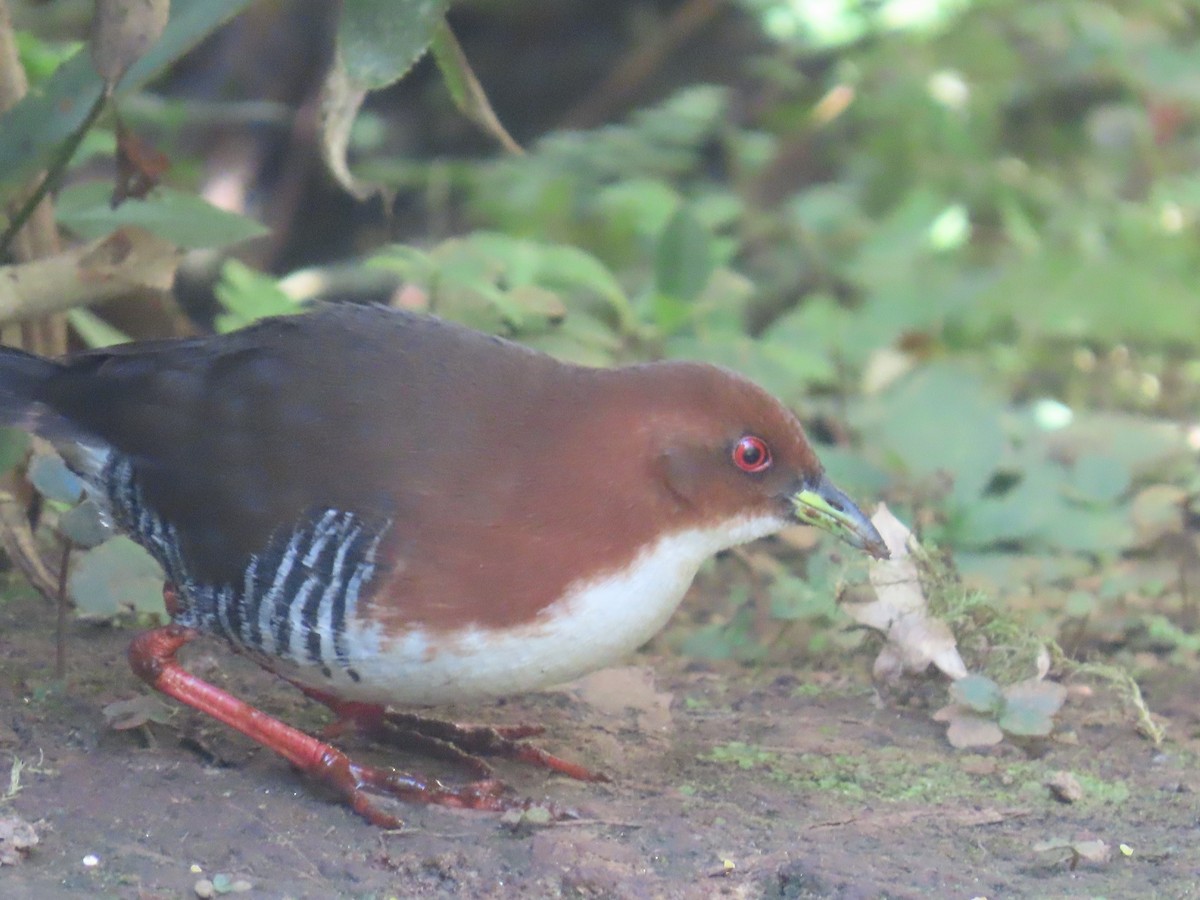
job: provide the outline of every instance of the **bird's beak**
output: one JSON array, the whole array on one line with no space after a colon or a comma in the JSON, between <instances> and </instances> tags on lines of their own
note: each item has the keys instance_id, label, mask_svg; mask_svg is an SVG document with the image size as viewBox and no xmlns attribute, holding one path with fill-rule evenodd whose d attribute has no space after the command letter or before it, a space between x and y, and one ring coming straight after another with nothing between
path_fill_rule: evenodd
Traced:
<instances>
[{"instance_id":1,"label":"bird's beak","mask_svg":"<svg viewBox=\"0 0 1200 900\"><path fill-rule=\"evenodd\" d=\"M883 539L875 527L862 511L823 474L815 485L808 486L789 496L795 518L802 523L822 529L878 559L886 559L891 555Z\"/></svg>"}]
</instances>

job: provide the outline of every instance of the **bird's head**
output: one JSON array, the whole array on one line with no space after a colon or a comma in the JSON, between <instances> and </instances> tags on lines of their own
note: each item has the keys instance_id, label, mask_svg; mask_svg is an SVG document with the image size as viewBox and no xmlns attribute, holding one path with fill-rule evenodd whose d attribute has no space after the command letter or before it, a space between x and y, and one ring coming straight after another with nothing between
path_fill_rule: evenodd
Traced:
<instances>
[{"instance_id":1,"label":"bird's head","mask_svg":"<svg viewBox=\"0 0 1200 900\"><path fill-rule=\"evenodd\" d=\"M880 559L890 555L879 533L864 512L828 479L796 416L779 401L747 379L723 369L695 363L663 363L663 400L688 413L677 417L666 411L663 416L673 421L661 431L660 459L667 489L697 514L711 521L729 521L741 516L765 523L756 530L766 533L793 523L817 527Z\"/></svg>"}]
</instances>

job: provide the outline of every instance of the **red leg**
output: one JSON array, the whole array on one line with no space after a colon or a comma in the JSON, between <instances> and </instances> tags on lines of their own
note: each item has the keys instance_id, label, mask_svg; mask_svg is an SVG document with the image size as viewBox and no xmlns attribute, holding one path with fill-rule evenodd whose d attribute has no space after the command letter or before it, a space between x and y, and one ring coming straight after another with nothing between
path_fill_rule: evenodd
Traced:
<instances>
[{"instance_id":1,"label":"red leg","mask_svg":"<svg viewBox=\"0 0 1200 900\"><path fill-rule=\"evenodd\" d=\"M491 811L528 808L529 802L499 797L502 786L493 780L482 781L456 789L388 768L376 768L355 764L343 752L268 715L186 671L174 657L180 648L198 636L197 631L176 625L170 625L137 635L129 647L129 660L135 673L154 688L211 716L274 751L302 771L332 787L355 811L379 827L396 828L402 824L398 818L378 808L368 791L374 791L407 801ZM555 811L565 818L570 813Z\"/></svg>"},{"instance_id":2,"label":"red leg","mask_svg":"<svg viewBox=\"0 0 1200 900\"><path fill-rule=\"evenodd\" d=\"M303 693L329 707L338 717L325 734L342 734L352 727L372 737L462 764L472 769L478 778L492 778L491 769L477 756L493 756L511 759L550 770L581 781L608 782L608 777L550 753L521 739L543 733L543 728L530 725L501 726L495 727L459 724L414 714L396 712L379 705L343 700L320 690L297 684Z\"/></svg>"}]
</instances>

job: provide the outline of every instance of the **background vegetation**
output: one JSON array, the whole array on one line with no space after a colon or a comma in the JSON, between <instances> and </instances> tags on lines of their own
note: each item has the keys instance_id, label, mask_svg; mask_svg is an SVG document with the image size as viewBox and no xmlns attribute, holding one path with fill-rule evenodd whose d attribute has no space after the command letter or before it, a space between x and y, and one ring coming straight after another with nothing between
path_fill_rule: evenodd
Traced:
<instances>
[{"instance_id":1,"label":"background vegetation","mask_svg":"<svg viewBox=\"0 0 1200 900\"><path fill-rule=\"evenodd\" d=\"M2 272L32 286L0 299L0 313L25 324L11 336L42 352L157 334L228 328L316 297L349 297L426 308L591 365L676 355L711 360L746 372L800 411L836 480L855 497L885 499L934 551L930 596L980 666L1033 647L1001 682L1033 674L1035 647L1056 641L1056 664L1100 659L1165 685L1197 666L1196 431L1200 185L1200 12L1187 2L700 0L593 3L576 0L471 0L444 2L173 2L161 42L120 36L109 49L83 48L93 4L8 2L0 40L14 42L0 133L0 204L8 210ZM710 587L667 637L673 648L698 656L822 666L865 639L836 602L866 580L853 564L799 532L703 574ZM75 561L71 587L84 615L157 610L157 578L128 547L109 543ZM41 527L33 554L10 507L7 544L49 592L56 581L53 529ZM38 214L21 206L49 168L53 190ZM78 489L34 479L57 511ZM45 283L29 278L45 260L66 262ZM130 198L113 207L114 183ZM29 91L14 89L18 63Z\"/></svg>"}]
</instances>

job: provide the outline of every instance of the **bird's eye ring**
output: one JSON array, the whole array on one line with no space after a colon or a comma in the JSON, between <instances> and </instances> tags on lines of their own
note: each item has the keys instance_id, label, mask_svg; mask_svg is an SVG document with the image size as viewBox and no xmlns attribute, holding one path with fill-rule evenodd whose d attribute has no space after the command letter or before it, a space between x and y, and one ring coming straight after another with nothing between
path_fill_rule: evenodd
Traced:
<instances>
[{"instance_id":1,"label":"bird's eye ring","mask_svg":"<svg viewBox=\"0 0 1200 900\"><path fill-rule=\"evenodd\" d=\"M742 437L735 445L732 454L734 463L742 470L749 473L756 473L764 471L771 465L772 459L769 448L762 439L752 435Z\"/></svg>"}]
</instances>

